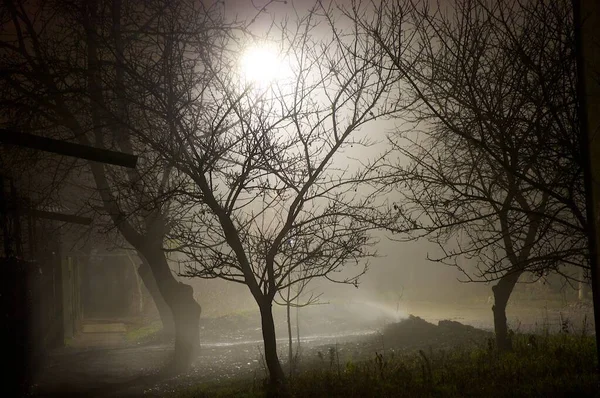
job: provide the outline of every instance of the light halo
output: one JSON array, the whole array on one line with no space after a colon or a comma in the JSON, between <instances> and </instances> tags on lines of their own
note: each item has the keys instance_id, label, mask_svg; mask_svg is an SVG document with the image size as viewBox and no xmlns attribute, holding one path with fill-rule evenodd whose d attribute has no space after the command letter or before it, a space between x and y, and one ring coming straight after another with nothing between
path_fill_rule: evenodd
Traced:
<instances>
[{"instance_id":1,"label":"light halo","mask_svg":"<svg viewBox=\"0 0 600 398\"><path fill-rule=\"evenodd\" d=\"M267 43L258 43L248 46L242 53L239 64L241 78L245 84L251 84L260 87L264 87L274 83L278 83L286 77L287 69L283 58L275 46Z\"/></svg>"}]
</instances>

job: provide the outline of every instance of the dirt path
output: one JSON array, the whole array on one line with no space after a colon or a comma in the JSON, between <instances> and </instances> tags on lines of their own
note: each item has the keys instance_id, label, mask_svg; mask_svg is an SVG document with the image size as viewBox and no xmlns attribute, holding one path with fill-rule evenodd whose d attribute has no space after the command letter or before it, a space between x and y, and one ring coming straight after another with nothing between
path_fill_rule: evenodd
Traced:
<instances>
[{"instance_id":1,"label":"dirt path","mask_svg":"<svg viewBox=\"0 0 600 398\"><path fill-rule=\"evenodd\" d=\"M50 356L40 375L35 391L35 397L66 397L70 396L101 397L135 397L140 396L161 397L177 388L193 385L202 382L217 382L253 376L260 384L265 375L261 357L262 343L257 340L230 342L203 344L199 355L192 368L188 373L174 377L161 374L162 365L168 361L172 348L171 344L161 344L137 346L92 348L65 348L54 351ZM319 344L330 344L346 342L365 335L365 332L358 335L336 336L313 336L302 340L307 349ZM283 338L279 342L282 353L286 346Z\"/></svg>"}]
</instances>

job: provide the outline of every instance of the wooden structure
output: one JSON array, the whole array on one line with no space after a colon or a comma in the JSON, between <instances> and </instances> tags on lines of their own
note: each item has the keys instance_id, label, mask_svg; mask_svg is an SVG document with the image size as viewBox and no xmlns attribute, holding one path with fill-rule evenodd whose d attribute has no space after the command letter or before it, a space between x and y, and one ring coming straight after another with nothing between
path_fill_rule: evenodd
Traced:
<instances>
[{"instance_id":1,"label":"wooden structure","mask_svg":"<svg viewBox=\"0 0 600 398\"><path fill-rule=\"evenodd\" d=\"M64 345L65 338L74 335L82 314L80 291L81 281L81 266L75 257L66 256L61 249L57 221L88 225L93 220L82 216L33 208L28 199L19 195L12 180L0 175L0 264L3 272L0 284L0 314L3 318L2 339L7 347L5 360L9 365L3 390L9 396L22 396L26 394L37 366L48 349ZM137 156L41 137L13 130L0 129L0 143L51 152L57 154L132 168L136 166Z\"/></svg>"},{"instance_id":2,"label":"wooden structure","mask_svg":"<svg viewBox=\"0 0 600 398\"><path fill-rule=\"evenodd\" d=\"M55 139L48 138L8 129L0 129L0 143L40 150L57 154L110 164L131 168L135 168L137 163L137 156L109 150L91 147Z\"/></svg>"},{"instance_id":3,"label":"wooden structure","mask_svg":"<svg viewBox=\"0 0 600 398\"><path fill-rule=\"evenodd\" d=\"M584 175L586 190L586 206L588 225L588 236L590 251L591 281L593 297L597 352L598 360L600 361L600 197L600 2L596 0L574 0L573 5L576 46L580 128L581 132L582 154L585 158Z\"/></svg>"}]
</instances>

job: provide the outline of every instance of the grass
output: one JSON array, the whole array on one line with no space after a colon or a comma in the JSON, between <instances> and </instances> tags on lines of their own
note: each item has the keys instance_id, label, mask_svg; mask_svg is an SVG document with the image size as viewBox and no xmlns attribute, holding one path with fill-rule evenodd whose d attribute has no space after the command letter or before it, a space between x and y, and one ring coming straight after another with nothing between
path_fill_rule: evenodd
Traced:
<instances>
[{"instance_id":1,"label":"grass","mask_svg":"<svg viewBox=\"0 0 600 398\"><path fill-rule=\"evenodd\" d=\"M240 398L263 398L265 395L264 389L249 381L245 380L233 381L235 382L228 381L226 385L219 383L206 383L180 391L170 397L183 398L229 398L233 397Z\"/></svg>"},{"instance_id":2,"label":"grass","mask_svg":"<svg viewBox=\"0 0 600 398\"><path fill-rule=\"evenodd\" d=\"M140 343L152 340L156 338L162 331L162 322L158 320L146 325L129 328L127 332L125 337L127 342L134 343Z\"/></svg>"},{"instance_id":3,"label":"grass","mask_svg":"<svg viewBox=\"0 0 600 398\"><path fill-rule=\"evenodd\" d=\"M372 359L358 362L337 363L324 358L311 369L290 380L290 389L294 397L484 397L513 397L568 396L587 397L600 396L599 381L596 373L595 338L582 334L561 333L540 335L517 334L513 336L513 352L499 353L490 339L485 346L425 352L421 351L399 355L391 351L375 354ZM232 384L203 384L177 393L174 397L264 397L263 383L255 380L243 380Z\"/></svg>"},{"instance_id":4,"label":"grass","mask_svg":"<svg viewBox=\"0 0 600 398\"><path fill-rule=\"evenodd\" d=\"M422 351L413 354L397 357L377 353L374 359L356 364L348 363L339 373L337 369L322 372L310 372L292 381L292 390L298 392L297 396L380 397L441 396L449 397L482 396L502 397L517 396L597 396L598 380L595 374L595 342L588 337L562 335L542 337L521 335L514 338L514 352L499 354L491 344L486 348L459 349L426 353Z\"/></svg>"}]
</instances>

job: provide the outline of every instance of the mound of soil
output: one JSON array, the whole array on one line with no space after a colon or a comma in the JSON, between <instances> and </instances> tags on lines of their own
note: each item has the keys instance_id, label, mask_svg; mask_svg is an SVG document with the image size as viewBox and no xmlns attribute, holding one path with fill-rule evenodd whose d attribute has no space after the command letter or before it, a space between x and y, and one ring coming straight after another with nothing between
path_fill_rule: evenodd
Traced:
<instances>
[{"instance_id":1,"label":"mound of soil","mask_svg":"<svg viewBox=\"0 0 600 398\"><path fill-rule=\"evenodd\" d=\"M462 324L456 321L444 320L439 321L437 326L428 322L417 316L410 315L407 319L385 326L379 338L379 342L383 341L386 347L403 350L416 350L431 347L437 349L448 348L468 344L475 344L483 342L488 338L492 336L492 333L467 325Z\"/></svg>"},{"instance_id":2,"label":"mound of soil","mask_svg":"<svg viewBox=\"0 0 600 398\"><path fill-rule=\"evenodd\" d=\"M379 331L361 337L355 336L354 340L324 344L319 344L311 346L304 345L302 351L302 369L308 369L321 366L328 367L334 366L338 362L343 364L348 361L356 361L372 359L376 353L389 352L401 354L410 354L422 350L447 350L451 348L486 345L489 338L493 337L493 333L454 321L442 320L436 325L416 316L410 315L409 317L399 322L388 324Z\"/></svg>"}]
</instances>

